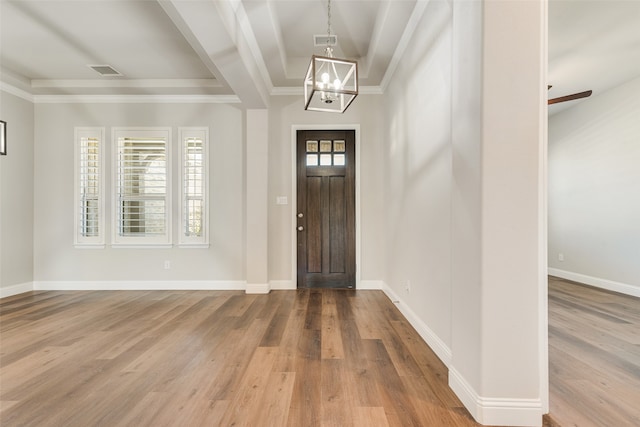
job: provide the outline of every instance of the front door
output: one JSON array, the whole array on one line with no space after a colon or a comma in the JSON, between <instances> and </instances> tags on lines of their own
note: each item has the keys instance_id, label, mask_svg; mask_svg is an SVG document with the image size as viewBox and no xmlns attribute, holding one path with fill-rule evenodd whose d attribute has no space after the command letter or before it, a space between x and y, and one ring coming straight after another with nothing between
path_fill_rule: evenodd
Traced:
<instances>
[{"instance_id":1,"label":"front door","mask_svg":"<svg viewBox=\"0 0 640 427\"><path fill-rule=\"evenodd\" d=\"M298 130L297 136L297 284L299 288L321 287L332 288L355 288L355 130Z\"/></svg>"}]
</instances>

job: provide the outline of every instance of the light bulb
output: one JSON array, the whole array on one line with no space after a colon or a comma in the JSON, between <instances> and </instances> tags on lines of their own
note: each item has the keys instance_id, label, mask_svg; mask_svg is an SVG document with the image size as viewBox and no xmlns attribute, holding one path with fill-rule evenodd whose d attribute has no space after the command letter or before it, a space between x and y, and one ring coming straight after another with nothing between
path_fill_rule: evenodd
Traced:
<instances>
[{"instance_id":1,"label":"light bulb","mask_svg":"<svg viewBox=\"0 0 640 427\"><path fill-rule=\"evenodd\" d=\"M325 72L325 73L322 74L321 78L323 83L328 84L330 80L330 78L329 74Z\"/></svg>"},{"instance_id":2,"label":"light bulb","mask_svg":"<svg viewBox=\"0 0 640 427\"><path fill-rule=\"evenodd\" d=\"M340 89L340 87L341 83L339 79L336 78L333 83L334 84L334 88L336 89Z\"/></svg>"}]
</instances>

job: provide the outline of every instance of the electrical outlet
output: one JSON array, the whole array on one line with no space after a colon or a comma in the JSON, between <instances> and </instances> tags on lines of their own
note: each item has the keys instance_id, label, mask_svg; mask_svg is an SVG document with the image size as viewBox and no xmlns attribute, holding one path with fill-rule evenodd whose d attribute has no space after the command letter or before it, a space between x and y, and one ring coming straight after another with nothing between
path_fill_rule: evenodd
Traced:
<instances>
[{"instance_id":1,"label":"electrical outlet","mask_svg":"<svg viewBox=\"0 0 640 427\"><path fill-rule=\"evenodd\" d=\"M171 262L169 260L165 260L164 263L164 269L168 269L167 270L171 268Z\"/></svg>"},{"instance_id":2,"label":"electrical outlet","mask_svg":"<svg viewBox=\"0 0 640 427\"><path fill-rule=\"evenodd\" d=\"M564 255L563 253L559 253L558 256L558 260L561 262L565 261L564 260Z\"/></svg>"}]
</instances>

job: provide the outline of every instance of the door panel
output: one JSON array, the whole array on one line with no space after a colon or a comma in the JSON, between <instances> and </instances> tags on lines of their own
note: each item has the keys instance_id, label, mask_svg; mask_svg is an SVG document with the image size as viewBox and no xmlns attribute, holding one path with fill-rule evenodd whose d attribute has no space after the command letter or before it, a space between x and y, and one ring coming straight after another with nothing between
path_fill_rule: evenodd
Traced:
<instances>
[{"instance_id":1,"label":"door panel","mask_svg":"<svg viewBox=\"0 0 640 427\"><path fill-rule=\"evenodd\" d=\"M329 205L329 224L330 236L329 240L330 268L330 272L345 272L345 263L346 251L344 233L346 226L345 193L344 189L345 183L344 177L329 177L329 183L330 187L329 192L329 197L331 201Z\"/></svg>"},{"instance_id":2,"label":"door panel","mask_svg":"<svg viewBox=\"0 0 640 427\"><path fill-rule=\"evenodd\" d=\"M298 209L298 212L305 212L307 216L306 226L307 256L307 269L309 273L322 273L322 240L321 195L322 177L309 177L307 180L307 208L303 210Z\"/></svg>"},{"instance_id":3,"label":"door panel","mask_svg":"<svg viewBox=\"0 0 640 427\"><path fill-rule=\"evenodd\" d=\"M298 272L298 287L330 287L355 288L355 131L297 131L297 186L298 214L297 218Z\"/></svg>"}]
</instances>

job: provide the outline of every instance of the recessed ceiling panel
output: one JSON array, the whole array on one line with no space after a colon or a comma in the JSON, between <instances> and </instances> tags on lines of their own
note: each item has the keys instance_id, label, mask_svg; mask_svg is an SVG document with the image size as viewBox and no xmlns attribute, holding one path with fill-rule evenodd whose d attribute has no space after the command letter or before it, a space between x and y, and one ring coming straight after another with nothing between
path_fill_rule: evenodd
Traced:
<instances>
[{"instance_id":1,"label":"recessed ceiling panel","mask_svg":"<svg viewBox=\"0 0 640 427\"><path fill-rule=\"evenodd\" d=\"M158 4L154 1L136 1L37 1L1 2L2 12L1 17L2 67L31 80L66 80L116 78L139 79L215 79ZM102 77L86 65L107 64L120 72L124 77ZM46 89L38 89L33 93L46 93Z\"/></svg>"}]
</instances>

